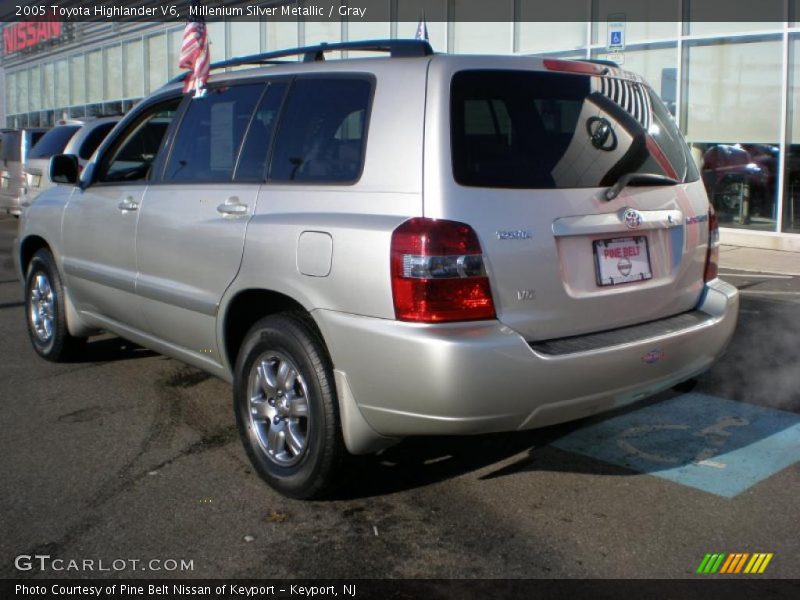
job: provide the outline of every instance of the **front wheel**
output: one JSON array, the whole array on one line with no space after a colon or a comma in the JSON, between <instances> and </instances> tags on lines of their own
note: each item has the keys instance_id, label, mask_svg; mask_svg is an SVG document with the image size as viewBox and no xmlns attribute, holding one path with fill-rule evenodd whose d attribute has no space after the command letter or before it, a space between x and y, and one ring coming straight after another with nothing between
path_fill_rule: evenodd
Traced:
<instances>
[{"instance_id":1,"label":"front wheel","mask_svg":"<svg viewBox=\"0 0 800 600\"><path fill-rule=\"evenodd\" d=\"M67 361L75 357L85 345L86 339L73 337L68 330L66 320L66 301L64 289L54 260L49 250L41 249L35 253L28 266L25 282L25 306L29 336L36 352L45 359L57 362Z\"/></svg>"},{"instance_id":2,"label":"front wheel","mask_svg":"<svg viewBox=\"0 0 800 600\"><path fill-rule=\"evenodd\" d=\"M240 436L250 459L260 476L272 487L286 496L303 499L318 497L330 491L336 481L337 471L346 452L342 439L335 388L331 366L319 334L302 316L292 313L284 313L260 319L248 332L237 360L234 384L234 405Z\"/></svg>"}]
</instances>

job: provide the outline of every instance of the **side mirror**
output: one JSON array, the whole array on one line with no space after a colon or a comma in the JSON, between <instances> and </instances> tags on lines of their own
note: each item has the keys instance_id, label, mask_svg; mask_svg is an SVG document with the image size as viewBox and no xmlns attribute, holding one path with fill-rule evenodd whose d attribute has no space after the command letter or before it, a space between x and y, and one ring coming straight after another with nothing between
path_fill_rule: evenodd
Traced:
<instances>
[{"instance_id":1,"label":"side mirror","mask_svg":"<svg viewBox=\"0 0 800 600\"><path fill-rule=\"evenodd\" d=\"M50 178L52 182L56 183L73 184L77 183L79 174L79 164L77 156L69 154L54 155L50 160Z\"/></svg>"}]
</instances>

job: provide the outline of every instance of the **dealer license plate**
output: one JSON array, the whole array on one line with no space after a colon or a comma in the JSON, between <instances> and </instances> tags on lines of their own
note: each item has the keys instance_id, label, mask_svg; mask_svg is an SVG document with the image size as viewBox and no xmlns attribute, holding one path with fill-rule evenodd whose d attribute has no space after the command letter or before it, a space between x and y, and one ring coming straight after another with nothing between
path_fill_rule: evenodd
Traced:
<instances>
[{"instance_id":1,"label":"dealer license plate","mask_svg":"<svg viewBox=\"0 0 800 600\"><path fill-rule=\"evenodd\" d=\"M647 238L643 236L597 240L593 242L597 282L599 286L612 286L627 283L648 280L652 277Z\"/></svg>"}]
</instances>

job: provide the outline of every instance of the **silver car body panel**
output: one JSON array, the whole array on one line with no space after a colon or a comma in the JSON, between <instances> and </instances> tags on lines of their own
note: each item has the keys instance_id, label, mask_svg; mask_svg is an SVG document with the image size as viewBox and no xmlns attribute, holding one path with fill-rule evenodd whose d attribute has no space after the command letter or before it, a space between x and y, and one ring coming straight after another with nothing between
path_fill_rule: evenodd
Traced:
<instances>
[{"instance_id":1,"label":"silver car body panel","mask_svg":"<svg viewBox=\"0 0 800 600\"><path fill-rule=\"evenodd\" d=\"M354 184L92 185L84 190L59 186L40 195L22 220L20 240L36 236L50 245L76 310L68 315L69 331L81 333L92 327L106 329L231 381L235 357L226 351L225 322L240 295L257 289L284 295L303 307L317 323L332 359L346 446L353 453L369 452L409 435L488 432L536 427L590 415L631 402L703 372L726 347L736 324L738 301L736 289L718 280L703 284L709 225L694 218L707 213L708 204L701 181L669 187L629 187L608 203L601 188L537 190L470 188L454 182L450 145L450 81L455 71L478 68L543 69L541 58L436 56L423 58L370 59L291 64L215 75L211 82L319 73L370 74L376 80L363 173ZM477 232L483 251L498 319L434 325L395 321L389 258L392 231L408 218L420 216L466 222ZM594 280L591 241L630 233L624 210L636 209L641 219L635 235L648 237L654 278L634 284L600 289ZM593 340L586 350L551 353L536 350L539 343L615 329L609 346ZM654 326L655 335L627 339L638 324L669 319L693 311L704 316L681 329ZM247 211L225 217L217 209L234 197ZM120 208L129 199L137 210Z\"/></svg>"}]
</instances>

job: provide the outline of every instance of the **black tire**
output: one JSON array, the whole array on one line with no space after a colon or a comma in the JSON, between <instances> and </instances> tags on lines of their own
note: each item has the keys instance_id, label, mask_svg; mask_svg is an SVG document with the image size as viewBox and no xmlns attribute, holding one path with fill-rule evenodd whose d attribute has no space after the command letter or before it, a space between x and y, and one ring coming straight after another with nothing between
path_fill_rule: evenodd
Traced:
<instances>
[{"instance_id":1,"label":"black tire","mask_svg":"<svg viewBox=\"0 0 800 600\"><path fill-rule=\"evenodd\" d=\"M59 273L52 255L48 249L40 249L35 253L28 266L25 281L25 309L28 334L35 350L41 357L54 362L63 362L75 359L84 350L86 338L78 338L70 335L67 327L64 289ZM49 289L49 294L41 294L42 289ZM40 298L43 302L37 302L36 298ZM49 327L43 324L49 322ZM43 319L44 314L47 318Z\"/></svg>"},{"instance_id":2,"label":"black tire","mask_svg":"<svg viewBox=\"0 0 800 600\"><path fill-rule=\"evenodd\" d=\"M346 452L342 437L335 386L331 365L323 343L313 324L301 315L294 313L281 313L260 319L249 331L240 350L235 370L234 389L234 408L240 436L250 460L261 477L278 492L291 498L308 499L323 497L334 489L341 464Z\"/></svg>"}]
</instances>

